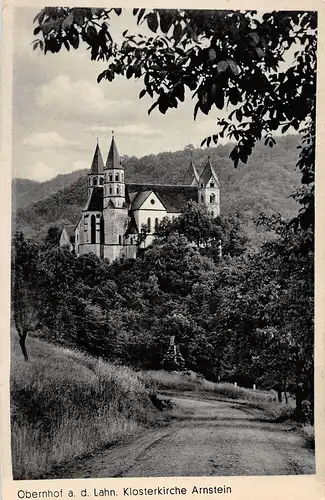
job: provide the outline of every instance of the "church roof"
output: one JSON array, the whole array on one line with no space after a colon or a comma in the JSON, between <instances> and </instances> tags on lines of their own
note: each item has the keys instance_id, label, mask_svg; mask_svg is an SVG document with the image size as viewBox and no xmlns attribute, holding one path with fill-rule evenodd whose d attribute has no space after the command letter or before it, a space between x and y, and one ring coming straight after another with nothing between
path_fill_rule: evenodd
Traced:
<instances>
[{"instance_id":1,"label":"church roof","mask_svg":"<svg viewBox=\"0 0 325 500\"><path fill-rule=\"evenodd\" d=\"M105 169L122 169L123 167L121 163L120 157L117 149L114 137L113 135L107 159L105 167Z\"/></svg>"},{"instance_id":2,"label":"church roof","mask_svg":"<svg viewBox=\"0 0 325 500\"><path fill-rule=\"evenodd\" d=\"M103 209L103 189L96 186L92 188L92 191L89 197L86 205L84 209L84 211L88 211L101 212Z\"/></svg>"},{"instance_id":3,"label":"church roof","mask_svg":"<svg viewBox=\"0 0 325 500\"><path fill-rule=\"evenodd\" d=\"M140 191L135 193L131 193L130 201L131 203L130 210L134 211L140 209L145 200L148 198L152 191L153 190L149 190L147 191ZM131 199L131 198L133 198L132 202ZM132 195L136 194L135 195L135 196Z\"/></svg>"},{"instance_id":4,"label":"church roof","mask_svg":"<svg viewBox=\"0 0 325 500\"><path fill-rule=\"evenodd\" d=\"M89 172L88 175L101 174L103 174L104 164L100 149L99 144L97 143L91 167Z\"/></svg>"},{"instance_id":5,"label":"church roof","mask_svg":"<svg viewBox=\"0 0 325 500\"><path fill-rule=\"evenodd\" d=\"M220 184L218 178L210 161L210 159L209 157L206 165L203 170L199 179L199 184L203 183L205 187L206 185L209 181L211 177L212 176L215 180L217 184L218 187L220 187Z\"/></svg>"},{"instance_id":6,"label":"church roof","mask_svg":"<svg viewBox=\"0 0 325 500\"><path fill-rule=\"evenodd\" d=\"M185 204L190 200L197 201L197 187L193 186L149 184L130 184L126 184L127 197L131 193L137 192L138 193L148 193L143 195L147 197L153 191L158 196L165 207L168 213L180 213ZM132 205L132 210L134 210L134 198ZM129 196L127 201L130 201Z\"/></svg>"},{"instance_id":7,"label":"church roof","mask_svg":"<svg viewBox=\"0 0 325 500\"><path fill-rule=\"evenodd\" d=\"M127 235L130 234L137 234L138 232L138 231L135 219L133 215L131 213L130 219L126 233Z\"/></svg>"},{"instance_id":8,"label":"church roof","mask_svg":"<svg viewBox=\"0 0 325 500\"><path fill-rule=\"evenodd\" d=\"M199 180L199 176L195 166L192 160L191 159L189 167L185 174L182 184L190 186L194 185L198 185L197 184Z\"/></svg>"},{"instance_id":9,"label":"church roof","mask_svg":"<svg viewBox=\"0 0 325 500\"><path fill-rule=\"evenodd\" d=\"M67 234L70 239L73 238L74 240L75 231L74 233L75 227L74 225L66 225L62 228L66 230Z\"/></svg>"}]
</instances>

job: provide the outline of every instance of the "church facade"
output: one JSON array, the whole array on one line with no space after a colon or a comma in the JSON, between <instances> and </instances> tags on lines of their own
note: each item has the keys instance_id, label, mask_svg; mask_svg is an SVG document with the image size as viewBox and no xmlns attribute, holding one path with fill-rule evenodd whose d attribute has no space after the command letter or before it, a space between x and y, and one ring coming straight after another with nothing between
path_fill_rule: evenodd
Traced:
<instances>
[{"instance_id":1,"label":"church facade","mask_svg":"<svg viewBox=\"0 0 325 500\"><path fill-rule=\"evenodd\" d=\"M173 185L128 183L127 174L124 170L113 135L105 165L98 142L88 176L88 199L74 232L74 244L76 255L83 255L92 252L99 257L106 258L112 261L123 256L127 258L136 258L139 248L144 248L152 243L155 236L155 227L166 217L172 218L179 216L184 205L191 200L207 206L209 211L216 217L220 212L220 186L218 178L209 159L204 167L200 177L192 161L181 184ZM64 228L62 232L61 241L62 246L67 239L68 229Z\"/></svg>"}]
</instances>

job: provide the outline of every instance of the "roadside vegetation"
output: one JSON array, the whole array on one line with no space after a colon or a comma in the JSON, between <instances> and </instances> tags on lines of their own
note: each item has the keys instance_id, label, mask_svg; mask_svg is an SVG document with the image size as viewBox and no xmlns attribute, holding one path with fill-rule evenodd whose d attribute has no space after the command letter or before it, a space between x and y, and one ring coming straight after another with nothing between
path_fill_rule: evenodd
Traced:
<instances>
[{"instance_id":1,"label":"roadside vegetation","mask_svg":"<svg viewBox=\"0 0 325 500\"><path fill-rule=\"evenodd\" d=\"M172 392L195 392L206 393L216 398L251 401L260 402L277 402L277 397L275 391L267 391L255 390L237 386L231 383L217 383L209 381L200 376L194 372L168 372L161 369L156 371L150 371L142 372L140 377L151 391Z\"/></svg>"},{"instance_id":2,"label":"roadside vegetation","mask_svg":"<svg viewBox=\"0 0 325 500\"><path fill-rule=\"evenodd\" d=\"M90 454L97 449L132 436L150 425L157 425L164 421L164 417L151 402L148 391L136 373L129 368L117 366L78 352L49 344L30 337L29 346L31 357L30 363L24 363L18 344L14 341L11 372L12 451L13 473L14 479L50 478L52 469L81 456Z\"/></svg>"}]
</instances>

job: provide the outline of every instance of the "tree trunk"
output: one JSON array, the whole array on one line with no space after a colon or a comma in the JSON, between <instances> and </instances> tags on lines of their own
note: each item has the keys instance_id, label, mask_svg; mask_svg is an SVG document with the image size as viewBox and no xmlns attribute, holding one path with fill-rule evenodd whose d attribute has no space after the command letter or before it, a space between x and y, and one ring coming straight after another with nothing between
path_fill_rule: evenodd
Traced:
<instances>
[{"instance_id":1,"label":"tree trunk","mask_svg":"<svg viewBox=\"0 0 325 500\"><path fill-rule=\"evenodd\" d=\"M303 401L303 392L301 388L299 387L298 386L295 392L296 404L295 414L296 412L296 418L298 422L302 422L304 419L302 403Z\"/></svg>"},{"instance_id":2,"label":"tree trunk","mask_svg":"<svg viewBox=\"0 0 325 500\"><path fill-rule=\"evenodd\" d=\"M288 404L288 400L287 387L286 378L283 383L284 387L284 395L286 404Z\"/></svg>"},{"instance_id":3,"label":"tree trunk","mask_svg":"<svg viewBox=\"0 0 325 500\"><path fill-rule=\"evenodd\" d=\"M278 402L281 403L282 403L282 390L280 389L279 388L277 392L278 396Z\"/></svg>"},{"instance_id":4,"label":"tree trunk","mask_svg":"<svg viewBox=\"0 0 325 500\"><path fill-rule=\"evenodd\" d=\"M25 361L29 361L29 359L26 346L26 341L27 333L20 335L19 343L25 360Z\"/></svg>"}]
</instances>

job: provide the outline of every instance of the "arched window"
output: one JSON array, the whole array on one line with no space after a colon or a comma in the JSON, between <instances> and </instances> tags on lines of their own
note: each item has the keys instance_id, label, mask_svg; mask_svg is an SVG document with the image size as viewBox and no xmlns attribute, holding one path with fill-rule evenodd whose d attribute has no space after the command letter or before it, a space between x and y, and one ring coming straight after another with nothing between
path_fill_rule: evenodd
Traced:
<instances>
[{"instance_id":1,"label":"arched window","mask_svg":"<svg viewBox=\"0 0 325 500\"><path fill-rule=\"evenodd\" d=\"M97 178L94 178L93 181L93 185L96 186L97 186Z\"/></svg>"},{"instance_id":2,"label":"arched window","mask_svg":"<svg viewBox=\"0 0 325 500\"><path fill-rule=\"evenodd\" d=\"M109 173L109 181L112 182L113 178L112 173Z\"/></svg>"},{"instance_id":3,"label":"arched window","mask_svg":"<svg viewBox=\"0 0 325 500\"><path fill-rule=\"evenodd\" d=\"M210 202L211 204L215 203L215 194L214 193L210 195Z\"/></svg>"},{"instance_id":4,"label":"arched window","mask_svg":"<svg viewBox=\"0 0 325 500\"><path fill-rule=\"evenodd\" d=\"M103 216L101 216L100 221L100 244L104 244L104 220Z\"/></svg>"},{"instance_id":5,"label":"arched window","mask_svg":"<svg viewBox=\"0 0 325 500\"><path fill-rule=\"evenodd\" d=\"M115 175L115 181L117 181L118 183L119 179L119 175L117 172Z\"/></svg>"},{"instance_id":6,"label":"arched window","mask_svg":"<svg viewBox=\"0 0 325 500\"><path fill-rule=\"evenodd\" d=\"M159 223L159 220L156 216L155 221L155 229L156 231Z\"/></svg>"},{"instance_id":7,"label":"arched window","mask_svg":"<svg viewBox=\"0 0 325 500\"><path fill-rule=\"evenodd\" d=\"M119 186L117 186L116 189L116 194L119 195L120 191Z\"/></svg>"},{"instance_id":8,"label":"arched window","mask_svg":"<svg viewBox=\"0 0 325 500\"><path fill-rule=\"evenodd\" d=\"M119 245L122 245L122 237L120 234L118 238L119 240Z\"/></svg>"},{"instance_id":9,"label":"arched window","mask_svg":"<svg viewBox=\"0 0 325 500\"><path fill-rule=\"evenodd\" d=\"M215 185L213 181L211 181L210 186L210 187L214 188L212 187L215 187Z\"/></svg>"},{"instance_id":10,"label":"arched window","mask_svg":"<svg viewBox=\"0 0 325 500\"><path fill-rule=\"evenodd\" d=\"M202 181L201 183L201 187L204 187L204 183Z\"/></svg>"},{"instance_id":11,"label":"arched window","mask_svg":"<svg viewBox=\"0 0 325 500\"><path fill-rule=\"evenodd\" d=\"M131 237L130 240L130 244L133 245L133 237Z\"/></svg>"},{"instance_id":12,"label":"arched window","mask_svg":"<svg viewBox=\"0 0 325 500\"><path fill-rule=\"evenodd\" d=\"M113 187L109 186L109 194L112 194L112 188Z\"/></svg>"},{"instance_id":13,"label":"arched window","mask_svg":"<svg viewBox=\"0 0 325 500\"><path fill-rule=\"evenodd\" d=\"M96 219L95 215L92 215L91 218L91 242L92 244L96 243Z\"/></svg>"},{"instance_id":14,"label":"arched window","mask_svg":"<svg viewBox=\"0 0 325 500\"><path fill-rule=\"evenodd\" d=\"M100 181L100 185L103 185L103 179L101 176Z\"/></svg>"},{"instance_id":15,"label":"arched window","mask_svg":"<svg viewBox=\"0 0 325 500\"><path fill-rule=\"evenodd\" d=\"M201 193L201 203L204 203L204 197Z\"/></svg>"},{"instance_id":16,"label":"arched window","mask_svg":"<svg viewBox=\"0 0 325 500\"><path fill-rule=\"evenodd\" d=\"M148 231L150 234L151 230L151 219L149 216L147 220L147 225Z\"/></svg>"}]
</instances>

